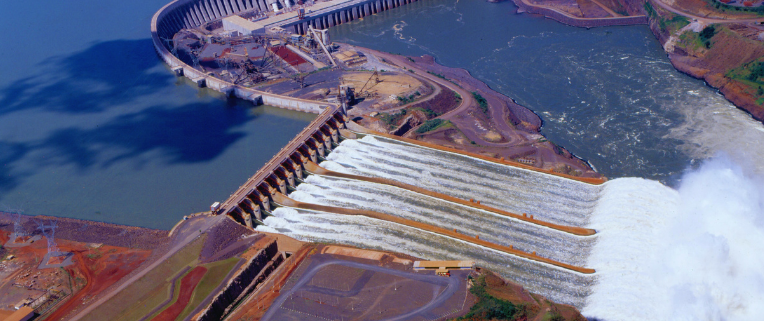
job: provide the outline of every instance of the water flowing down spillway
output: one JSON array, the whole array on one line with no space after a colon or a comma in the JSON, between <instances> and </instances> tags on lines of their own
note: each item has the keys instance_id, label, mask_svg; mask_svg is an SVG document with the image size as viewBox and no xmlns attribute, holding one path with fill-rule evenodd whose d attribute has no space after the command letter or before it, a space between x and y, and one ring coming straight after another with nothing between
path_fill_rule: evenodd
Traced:
<instances>
[{"instance_id":1,"label":"water flowing down spillway","mask_svg":"<svg viewBox=\"0 0 764 321\"><path fill-rule=\"evenodd\" d=\"M314 212L281 207L273 211L273 215L265 219L265 226L259 226L258 230L273 232L279 232L304 241L339 243L354 246L403 253L430 260L475 260L478 265L500 273L504 276L527 287L531 291L541 294L557 302L563 302L582 307L595 279L583 274L520 258L444 236L397 224L359 216L351 216Z\"/></svg>"},{"instance_id":2,"label":"water flowing down spillway","mask_svg":"<svg viewBox=\"0 0 764 321\"><path fill-rule=\"evenodd\" d=\"M351 179L310 174L289 196L299 201L337 207L376 211L473 235L493 243L512 246L525 251L535 251L541 256L565 263L595 269L597 273L588 275L525 259L441 235L398 224L360 216L351 216L280 207L257 229L284 233L305 241L332 242L361 247L400 252L430 260L470 260L556 302L570 304L582 310L585 316L608 320L720 320L756 320L750 316L764 315L764 307L757 298L764 297L764 256L758 255L764 248L764 190L761 178L749 178L739 167L724 160L715 160L684 176L679 189L672 189L656 181L638 178L618 178L596 186L558 177L367 135L364 139L344 141L320 164L330 170L364 176L391 179L464 199L475 198L490 206L519 213L532 213L542 220L596 229L596 236L581 237L392 186Z\"/></svg>"},{"instance_id":3,"label":"water flowing down spillway","mask_svg":"<svg viewBox=\"0 0 764 321\"><path fill-rule=\"evenodd\" d=\"M581 266L586 264L586 259L595 237L582 237L544 227L481 210L445 201L413 192L386 185L367 182L311 175L290 196L294 199L303 202L348 208L369 210L393 215L449 229L455 229L459 232L471 236L477 236L490 242L507 246L511 245L518 249L529 253L535 251L541 256L572 265Z\"/></svg>"},{"instance_id":4,"label":"water flowing down spillway","mask_svg":"<svg viewBox=\"0 0 764 321\"><path fill-rule=\"evenodd\" d=\"M562 224L584 225L594 209L601 187L582 183L549 175L398 142L388 139L369 136L359 140L345 140L327 156L328 160L320 164L331 170L371 177L384 177L463 199L477 198L484 204L510 211L532 214L538 218ZM480 265L495 271L553 300L583 307L596 277L521 258L444 236L397 224L363 217L332 214L278 207L259 229L281 232L296 238L308 241L336 242L355 246L401 252L430 260L475 260ZM371 210L450 229L497 244L510 246L567 264L584 266L596 238L579 236L387 185L356 180L310 175L289 196L297 201L346 208Z\"/></svg>"},{"instance_id":5,"label":"water flowing down spillway","mask_svg":"<svg viewBox=\"0 0 764 321\"><path fill-rule=\"evenodd\" d=\"M365 176L387 178L467 200L472 199L479 200L484 204L511 212L532 214L539 219L559 224L575 226L585 226L599 195L601 187L555 176L486 161L466 156L435 150L375 136L367 136L358 140L346 140L326 158L331 161L320 164L330 170Z\"/></svg>"}]
</instances>

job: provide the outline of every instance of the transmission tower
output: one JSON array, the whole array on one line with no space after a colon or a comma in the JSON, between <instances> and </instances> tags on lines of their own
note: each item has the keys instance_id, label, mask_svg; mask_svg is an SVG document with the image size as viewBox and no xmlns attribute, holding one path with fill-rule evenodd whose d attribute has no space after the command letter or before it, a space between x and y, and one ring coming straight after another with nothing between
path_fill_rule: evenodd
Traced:
<instances>
[{"instance_id":1,"label":"transmission tower","mask_svg":"<svg viewBox=\"0 0 764 321\"><path fill-rule=\"evenodd\" d=\"M38 229L40 229L47 240L48 245L47 249L50 254L56 253L60 252L55 241L55 229L57 226L55 222L45 226L44 222L38 221Z\"/></svg>"},{"instance_id":2,"label":"transmission tower","mask_svg":"<svg viewBox=\"0 0 764 321\"><path fill-rule=\"evenodd\" d=\"M21 222L22 216L21 212L17 211L15 212L11 212L13 213L14 221L14 237L17 238L22 237L26 235L26 233Z\"/></svg>"}]
</instances>

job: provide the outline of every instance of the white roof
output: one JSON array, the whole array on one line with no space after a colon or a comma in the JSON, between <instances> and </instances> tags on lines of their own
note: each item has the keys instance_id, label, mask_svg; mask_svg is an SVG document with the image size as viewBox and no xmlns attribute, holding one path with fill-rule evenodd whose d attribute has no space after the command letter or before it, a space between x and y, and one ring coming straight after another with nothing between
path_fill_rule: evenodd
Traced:
<instances>
[{"instance_id":1,"label":"white roof","mask_svg":"<svg viewBox=\"0 0 764 321\"><path fill-rule=\"evenodd\" d=\"M223 20L234 24L244 28L252 31L261 29L265 28L263 27L265 26L259 23L250 21L241 17L237 15L227 17L223 18Z\"/></svg>"}]
</instances>

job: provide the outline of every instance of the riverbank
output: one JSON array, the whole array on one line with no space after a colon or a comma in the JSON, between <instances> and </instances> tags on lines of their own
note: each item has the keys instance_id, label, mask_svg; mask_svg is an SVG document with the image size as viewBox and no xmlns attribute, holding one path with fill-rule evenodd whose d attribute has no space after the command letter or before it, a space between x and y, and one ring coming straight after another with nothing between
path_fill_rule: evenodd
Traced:
<instances>
[{"instance_id":1,"label":"riverbank","mask_svg":"<svg viewBox=\"0 0 764 321\"><path fill-rule=\"evenodd\" d=\"M522 166L531 166L571 176L602 178L586 161L577 157L563 147L557 145L545 138L540 132L543 123L540 117L529 109L516 103L510 98L492 89L483 82L475 78L465 69L447 67L439 64L430 56L408 57L355 46L358 51L377 58L390 68L409 73L424 81L440 88L440 93L428 99L405 105L401 108L376 111L351 109L350 114L360 124L371 129L463 151L514 162Z\"/></svg>"},{"instance_id":2,"label":"riverbank","mask_svg":"<svg viewBox=\"0 0 764 321\"><path fill-rule=\"evenodd\" d=\"M689 0L673 3L683 9L675 9L658 0L623 0L596 2L601 8L611 12L615 10L631 16L619 18L612 15L602 17L594 10L585 10L588 6L572 1L566 5L560 5L567 2L552 1L513 0L518 7L518 13L526 12L541 15L567 25L579 27L593 27L636 24L647 24L666 52L673 66L679 71L695 78L704 80L708 85L718 90L731 103L750 114L759 121L764 121L764 75L755 76L764 60L763 27L755 22L763 19L756 18L755 14L730 13L723 10L716 10L705 3ZM687 10L700 12L701 16L696 16L686 13ZM700 34L706 27L710 27L705 35Z\"/></svg>"},{"instance_id":3,"label":"riverbank","mask_svg":"<svg viewBox=\"0 0 764 321\"><path fill-rule=\"evenodd\" d=\"M570 26L591 28L594 27L634 25L647 24L648 20L644 14L632 13L626 7L618 7L619 13L614 11L607 6L597 1L592 0L576 1L550 1L512 0L518 8L516 13L523 13L538 14L548 18Z\"/></svg>"},{"instance_id":4,"label":"riverbank","mask_svg":"<svg viewBox=\"0 0 764 321\"><path fill-rule=\"evenodd\" d=\"M726 23L718 19L694 19L668 10L656 2L648 1L644 6L650 17L649 27L666 52L672 64L677 70L695 78L704 80L708 85L719 90L725 98L739 108L746 111L759 121L764 121L764 77L755 74L764 60L764 44L762 36L764 27L750 23Z\"/></svg>"}]
</instances>

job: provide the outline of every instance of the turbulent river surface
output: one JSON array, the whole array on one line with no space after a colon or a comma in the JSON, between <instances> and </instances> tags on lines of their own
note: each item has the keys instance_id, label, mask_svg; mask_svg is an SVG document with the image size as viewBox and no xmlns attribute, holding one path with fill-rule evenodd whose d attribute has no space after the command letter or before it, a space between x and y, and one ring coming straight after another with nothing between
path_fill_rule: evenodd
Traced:
<instances>
[{"instance_id":1,"label":"turbulent river surface","mask_svg":"<svg viewBox=\"0 0 764 321\"><path fill-rule=\"evenodd\" d=\"M425 0L332 28L331 35L333 40L389 52L415 56L429 54L443 65L465 69L491 87L537 113L545 123L542 132L549 139L587 160L607 177L641 177L659 180L674 186L684 170L697 165L699 161L723 151L739 162L764 158L764 149L755 142L764 141L764 130L761 125L704 84L675 70L647 26L609 27L587 29L571 27L541 17L515 13L516 8L511 2L489 3L483 1ZM764 173L764 163L750 163Z\"/></svg>"}]
</instances>

